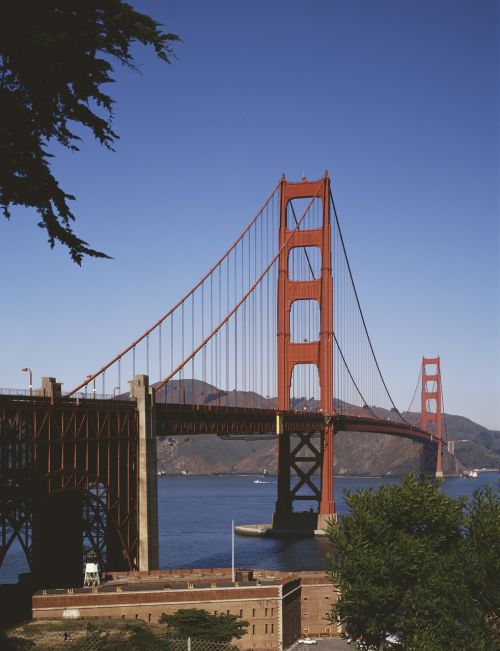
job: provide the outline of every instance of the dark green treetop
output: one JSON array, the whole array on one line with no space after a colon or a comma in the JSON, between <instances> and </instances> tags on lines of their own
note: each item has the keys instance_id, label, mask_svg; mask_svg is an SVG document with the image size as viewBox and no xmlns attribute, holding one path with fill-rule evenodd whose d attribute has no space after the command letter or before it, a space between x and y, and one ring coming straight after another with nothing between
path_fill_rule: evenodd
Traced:
<instances>
[{"instance_id":1,"label":"dark green treetop","mask_svg":"<svg viewBox=\"0 0 500 651\"><path fill-rule=\"evenodd\" d=\"M491 627L496 635L496 641L500 649L500 490L495 491L491 485L487 485L484 489L475 491L473 498L466 508L464 528L465 534L463 538L461 555L472 596L481 606Z\"/></svg>"},{"instance_id":2,"label":"dark green treetop","mask_svg":"<svg viewBox=\"0 0 500 651\"><path fill-rule=\"evenodd\" d=\"M415 475L408 475L397 485L384 485L377 490L363 489L353 493L346 491L346 501L350 512L328 528L328 534L333 547L330 559L330 575L341 596L332 610L332 620L345 622L354 636L362 636L367 644L379 647L388 634L398 634L403 648L414 651L469 651L494 650L495 646L491 614L498 606L498 582L495 588L486 567L495 568L494 557L483 557L478 540L485 535L489 542L500 539L500 518L495 520L500 498L492 492L477 493L468 515L465 509L466 499L454 499L441 492L441 482L429 477L419 480ZM482 603L478 594L486 595Z\"/></svg>"},{"instance_id":3,"label":"dark green treetop","mask_svg":"<svg viewBox=\"0 0 500 651\"><path fill-rule=\"evenodd\" d=\"M114 60L130 68L136 68L131 48L134 41L153 47L159 58L169 64L172 54L172 44L180 39L177 35L162 32L160 24L148 16L140 13L123 0L17 0L0 3L0 205L6 218L10 217L10 207L17 205L33 208L40 214L39 226L47 230L50 245L54 247L56 241L68 247L73 260L80 264L83 256L108 257L103 253L93 249L74 233L71 226L74 216L68 204L75 197L63 190L51 172L47 145L52 140L71 150L78 150L77 127L86 127L102 145L111 149L118 136L112 129L113 100L103 89L103 85L113 81Z\"/></svg>"},{"instance_id":4,"label":"dark green treetop","mask_svg":"<svg viewBox=\"0 0 500 651\"><path fill-rule=\"evenodd\" d=\"M223 642L229 642L233 639L239 639L244 635L249 624L248 622L235 615L222 613L218 614L212 614L205 610L201 609L181 609L171 615L162 614L159 621L168 624L169 629L173 629L176 635L182 638L191 637L195 639L206 640L211 640Z\"/></svg>"}]
</instances>

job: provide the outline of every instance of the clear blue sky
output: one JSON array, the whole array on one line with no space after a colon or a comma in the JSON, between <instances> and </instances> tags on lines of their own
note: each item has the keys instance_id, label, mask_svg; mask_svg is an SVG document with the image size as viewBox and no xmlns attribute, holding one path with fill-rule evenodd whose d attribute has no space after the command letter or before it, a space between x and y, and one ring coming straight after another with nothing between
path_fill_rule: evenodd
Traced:
<instances>
[{"instance_id":1,"label":"clear blue sky","mask_svg":"<svg viewBox=\"0 0 500 651\"><path fill-rule=\"evenodd\" d=\"M493 0L213 0L139 1L131 3L183 37L171 67L156 60L152 52L137 47L141 74L117 69L115 127L121 137L115 154L107 151L87 137L79 154L58 151L53 167L66 191L76 194L77 233L114 257L114 261L88 260L79 269L60 246L51 252L32 212L16 211L10 223L0 220L2 291L1 387L25 387L24 365L33 368L36 386L41 375L55 375L69 388L106 361L172 305L198 279L248 222L283 172L291 179L314 178L329 170L357 285L374 345L384 373L398 405L406 408L415 385L422 355L441 355L446 410L500 430L499 251L499 4Z\"/></svg>"}]
</instances>

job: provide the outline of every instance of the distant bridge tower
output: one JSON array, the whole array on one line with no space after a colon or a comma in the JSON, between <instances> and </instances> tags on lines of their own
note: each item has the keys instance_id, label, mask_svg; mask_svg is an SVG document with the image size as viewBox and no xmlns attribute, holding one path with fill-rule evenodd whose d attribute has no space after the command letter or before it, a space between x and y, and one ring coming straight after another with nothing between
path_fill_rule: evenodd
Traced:
<instances>
[{"instance_id":1,"label":"distant bridge tower","mask_svg":"<svg viewBox=\"0 0 500 651\"><path fill-rule=\"evenodd\" d=\"M278 411L290 410L290 394L294 368L298 365L311 365L317 369L320 389L320 409L326 418L333 413L333 289L331 254L330 199L330 180L326 171L324 177L317 181L287 182L283 176L281 185L279 246L281 251L279 262L278 291ZM321 434L321 443L318 449L314 444L312 438L318 439L318 433L311 432L299 434L299 442L292 450L290 434L279 433L278 461L278 493L273 525L277 529L322 529L335 513L333 490L333 447L334 427L326 424ZM293 304L299 301L316 303L319 308L319 339L315 341L293 341L291 329L291 313ZM312 228L307 226L307 219L293 232L302 215L295 214L291 201L301 199L303 207L316 203L322 224L315 223ZM295 249L302 249L310 268L310 275L307 280L292 278L290 261ZM293 501L309 499L317 501L319 514L293 512ZM320 270L313 271L308 255L313 247L317 247L321 259ZM319 487L314 483L313 474L317 469L321 469L321 483ZM291 468L298 477L297 484L291 489ZM304 465L309 461L314 465L304 471ZM300 494L300 489L310 490L310 495Z\"/></svg>"},{"instance_id":2,"label":"distant bridge tower","mask_svg":"<svg viewBox=\"0 0 500 651\"><path fill-rule=\"evenodd\" d=\"M427 431L437 438L437 451L435 471L436 477L443 477L442 464L442 426L443 422L442 411L442 393L440 363L440 357L433 358L422 358L422 379L421 402L421 429ZM435 367L429 370L428 367Z\"/></svg>"}]
</instances>

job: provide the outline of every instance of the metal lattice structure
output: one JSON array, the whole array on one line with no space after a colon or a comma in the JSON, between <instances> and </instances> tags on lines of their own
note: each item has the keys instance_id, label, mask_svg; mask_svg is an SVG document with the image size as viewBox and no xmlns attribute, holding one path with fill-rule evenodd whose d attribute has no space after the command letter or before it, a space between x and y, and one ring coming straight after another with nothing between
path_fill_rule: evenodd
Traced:
<instances>
[{"instance_id":1,"label":"metal lattice structure","mask_svg":"<svg viewBox=\"0 0 500 651\"><path fill-rule=\"evenodd\" d=\"M91 549L97 552L100 566L133 570L138 546L137 510L137 416L133 403L116 401L70 400L20 396L15 399L0 396L0 498L1 528L0 565L15 539L21 545L30 567L37 575L38 581L48 586L80 583L84 553ZM62 568L58 577L56 567Z\"/></svg>"}]
</instances>

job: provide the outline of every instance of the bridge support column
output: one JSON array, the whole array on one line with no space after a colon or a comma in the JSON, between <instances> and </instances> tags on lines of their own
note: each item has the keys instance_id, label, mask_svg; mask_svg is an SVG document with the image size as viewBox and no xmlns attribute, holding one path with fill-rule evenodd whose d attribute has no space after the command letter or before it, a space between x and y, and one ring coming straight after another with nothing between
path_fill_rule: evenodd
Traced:
<instances>
[{"instance_id":1,"label":"bridge support column","mask_svg":"<svg viewBox=\"0 0 500 651\"><path fill-rule=\"evenodd\" d=\"M35 586L45 588L53 588L72 587L82 585L83 534L82 523L82 497L77 490L68 492L61 492L51 496L46 496L41 500L36 500L36 508L33 514L33 575Z\"/></svg>"},{"instance_id":2,"label":"bridge support column","mask_svg":"<svg viewBox=\"0 0 500 651\"><path fill-rule=\"evenodd\" d=\"M158 520L156 435L156 421L152 395L149 388L149 379L147 375L136 375L131 383L131 395L137 400L139 440L138 461L138 535L139 539L138 550L138 570L147 571L158 569L159 563Z\"/></svg>"},{"instance_id":3,"label":"bridge support column","mask_svg":"<svg viewBox=\"0 0 500 651\"><path fill-rule=\"evenodd\" d=\"M420 475L431 475L435 474L436 478L437 477L441 476L436 473L437 461L437 449L436 445L430 442L425 442L421 444L419 471Z\"/></svg>"},{"instance_id":4,"label":"bridge support column","mask_svg":"<svg viewBox=\"0 0 500 651\"><path fill-rule=\"evenodd\" d=\"M326 529L330 520L336 520L337 516L334 499L334 435L335 433L333 425L326 425L323 440L323 454L321 474L321 497L318 520L318 529Z\"/></svg>"},{"instance_id":5,"label":"bridge support column","mask_svg":"<svg viewBox=\"0 0 500 651\"><path fill-rule=\"evenodd\" d=\"M278 465L278 491L275 514L273 514L272 531L277 534L304 535L322 534L332 516L333 500L332 491L333 487L332 464L330 464L330 475L324 465L325 441L324 432L297 432L292 439L290 433L280 433L279 438ZM318 507L294 511L294 503L317 502ZM325 492L326 499L323 499L322 490L317 476L319 470L323 481L331 488ZM292 470L296 480L292 488L291 477ZM331 452L331 444L326 447ZM324 511L320 511L322 503Z\"/></svg>"},{"instance_id":6,"label":"bridge support column","mask_svg":"<svg viewBox=\"0 0 500 651\"><path fill-rule=\"evenodd\" d=\"M49 397L52 399L61 397L62 391L62 387L61 383L56 381L55 377L42 377L42 387L33 391L35 396Z\"/></svg>"}]
</instances>

